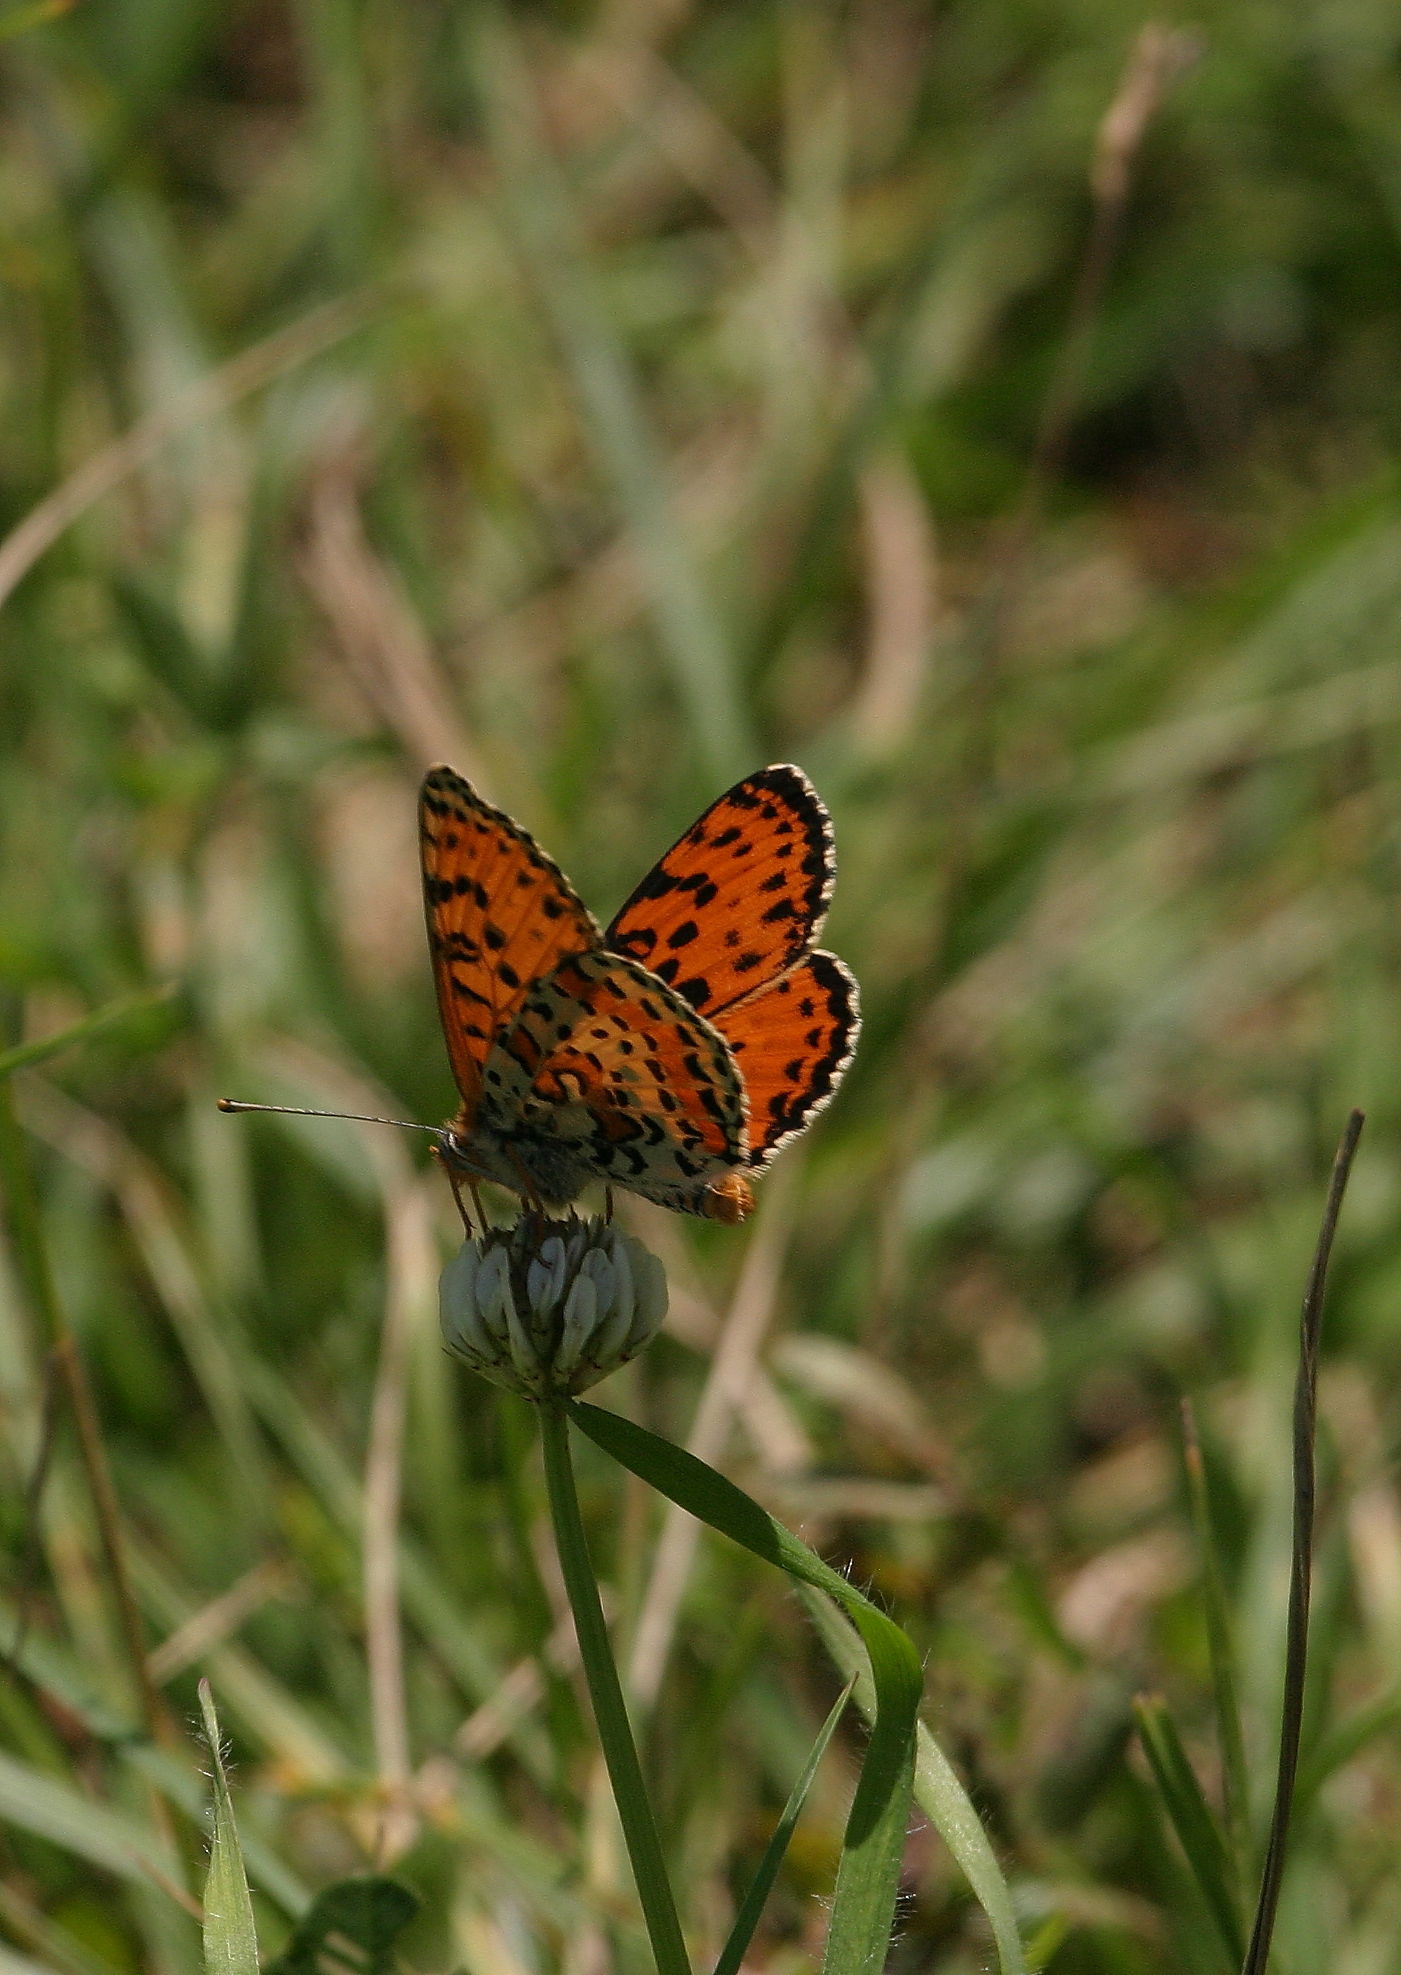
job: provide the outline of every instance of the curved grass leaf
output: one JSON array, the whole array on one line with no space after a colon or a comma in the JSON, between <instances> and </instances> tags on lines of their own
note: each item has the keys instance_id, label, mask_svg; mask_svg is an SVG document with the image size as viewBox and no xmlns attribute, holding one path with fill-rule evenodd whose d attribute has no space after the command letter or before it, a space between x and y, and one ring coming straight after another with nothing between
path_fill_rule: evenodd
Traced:
<instances>
[{"instance_id":1,"label":"curved grass leaf","mask_svg":"<svg viewBox=\"0 0 1401 1975\"><path fill-rule=\"evenodd\" d=\"M1235 1898L1229 1854L1165 1704L1157 1697L1139 1697L1134 1703L1141 1741L1165 1808L1218 1931L1229 1967L1240 1968L1247 1947Z\"/></svg>"},{"instance_id":2,"label":"curved grass leaf","mask_svg":"<svg viewBox=\"0 0 1401 1975\"><path fill-rule=\"evenodd\" d=\"M665 1496L755 1555L832 1598L849 1613L867 1650L874 1686L875 1712L870 1741L847 1824L824 1960L826 1975L874 1975L884 1964L890 1938L913 1779L916 1715L923 1684L920 1660L904 1632L740 1489L694 1456L621 1417L588 1405L572 1404L569 1413L590 1439Z\"/></svg>"},{"instance_id":3,"label":"curved grass leaf","mask_svg":"<svg viewBox=\"0 0 1401 1975\"><path fill-rule=\"evenodd\" d=\"M178 983L168 983L156 989L116 999L54 1034L0 1052L0 1077L7 1077L19 1070L34 1067L108 1029L159 1011L171 1003L178 990ZM163 1033L154 1040L165 1041L167 1036Z\"/></svg>"},{"instance_id":4,"label":"curved grass leaf","mask_svg":"<svg viewBox=\"0 0 1401 1975\"><path fill-rule=\"evenodd\" d=\"M1363 1111L1352 1109L1337 1149L1316 1246L1302 1303L1293 1412L1293 1535L1285 1653L1284 1686L1275 1798L1256 1908L1242 1975L1266 1975L1285 1864L1303 1725L1312 1586L1316 1469L1316 1417L1318 1364L1325 1293L1333 1244L1344 1197L1365 1119Z\"/></svg>"},{"instance_id":5,"label":"curved grass leaf","mask_svg":"<svg viewBox=\"0 0 1401 1975\"><path fill-rule=\"evenodd\" d=\"M799 1815L822 1758L853 1693L857 1676L852 1675L826 1718L769 1843L714 1970L714 1975L737 1975L786 1852Z\"/></svg>"},{"instance_id":6,"label":"curved grass leaf","mask_svg":"<svg viewBox=\"0 0 1401 1975\"><path fill-rule=\"evenodd\" d=\"M535 282L577 392L585 430L628 528L656 623L659 641L699 754L713 780L724 783L756 754L725 636L673 511L663 460L623 343L597 293L593 269L581 238L564 179L542 136L508 10L494 7L475 12L472 68L515 246Z\"/></svg>"},{"instance_id":7,"label":"curved grass leaf","mask_svg":"<svg viewBox=\"0 0 1401 1975\"><path fill-rule=\"evenodd\" d=\"M1401 1690L1391 1688L1324 1732L1307 1760L1299 1769L1295 1787L1295 1808L1301 1810L1310 1804L1330 1777L1361 1753L1379 1735L1391 1732L1401 1723Z\"/></svg>"},{"instance_id":8,"label":"curved grass leaf","mask_svg":"<svg viewBox=\"0 0 1401 1975\"><path fill-rule=\"evenodd\" d=\"M100 1804L56 1778L0 1750L0 1825L8 1825L54 1844L77 1858L130 1881L149 1881L153 1874L169 1873L171 1861L158 1834L122 1812Z\"/></svg>"},{"instance_id":9,"label":"curved grass leaf","mask_svg":"<svg viewBox=\"0 0 1401 1975\"><path fill-rule=\"evenodd\" d=\"M1010 1891L990 1842L966 1791L926 1724L917 1721L914 1799L933 1825L963 1873L986 1916L994 1938L1001 1975L1025 1975L1026 1966ZM876 1698L870 1677L862 1664L860 1645L846 1621L824 1599L804 1589L804 1602L828 1651L840 1670L856 1673L855 1702L869 1720Z\"/></svg>"}]
</instances>

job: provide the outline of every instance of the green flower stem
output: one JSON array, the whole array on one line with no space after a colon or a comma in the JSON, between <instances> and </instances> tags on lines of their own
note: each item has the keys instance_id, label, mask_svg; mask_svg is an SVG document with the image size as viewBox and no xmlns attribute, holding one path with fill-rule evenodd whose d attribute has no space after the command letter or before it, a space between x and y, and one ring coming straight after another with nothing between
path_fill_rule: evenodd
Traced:
<instances>
[{"instance_id":1,"label":"green flower stem","mask_svg":"<svg viewBox=\"0 0 1401 1975\"><path fill-rule=\"evenodd\" d=\"M599 1734L645 1920L659 1975L692 1975L607 1631L578 1504L568 1440L568 1420L561 1405L546 1401L539 1406L545 1473L557 1547Z\"/></svg>"}]
</instances>

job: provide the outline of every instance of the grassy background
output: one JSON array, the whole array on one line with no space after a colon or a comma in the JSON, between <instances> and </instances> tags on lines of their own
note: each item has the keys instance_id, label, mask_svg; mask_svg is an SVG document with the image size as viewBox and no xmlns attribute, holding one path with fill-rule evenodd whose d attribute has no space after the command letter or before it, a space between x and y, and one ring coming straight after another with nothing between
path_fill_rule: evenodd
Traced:
<instances>
[{"instance_id":1,"label":"grassy background","mask_svg":"<svg viewBox=\"0 0 1401 1975\"><path fill-rule=\"evenodd\" d=\"M90 0L0 15L0 589L0 980L11 1044L167 981L176 994L15 1084L59 1295L91 1373L157 1681L182 1729L206 1670L223 1715L266 1946L316 1886L382 1859L426 1896L406 1960L481 1975L646 1967L560 1619L528 1423L440 1355L432 1284L456 1224L442 1182L389 1133L217 1116L219 1092L440 1118L452 1104L419 925L412 792L427 761L448 758L540 835L603 917L704 801L763 760L800 760L833 809L842 869L828 936L863 982L866 1039L840 1100L776 1174L743 1234L634 1215L673 1271L671 1330L605 1397L711 1456L887 1600L927 1656L930 1716L988 1820L1040 1959L1060 1975L1217 1971L1226 1965L1132 1739L1133 1693L1166 1693L1210 1795L1219 1764L1178 1402L1194 1399L1235 1635L1256 1831L1268 1809L1281 1658L1294 1319L1332 1147L1351 1103L1370 1115L1339 1246L1321 1386L1323 1493L1312 1695L1278 1966L1368 1975L1401 1971L1401 1509L1394 1478L1401 1345L1400 494L1396 340L1401 251L1401 26L1381 0L1195 7L1155 104L1134 95L1140 14L1108 0L463 6L322 0ZM145 1744L68 1416L60 1412L22 1669L0 1686L0 1962L73 1974L191 1967L197 1935L168 1882L199 1883L196 1834L197 1755ZM711 1955L835 1686L793 1599L736 1556L659 1529L652 1503L591 1458L586 1502L645 1703L647 1747L689 1924ZM43 1329L13 1244L0 1267L4 1623L24 1577L25 1487L43 1439ZM830 1759L751 1961L756 1975L814 1968L852 1764ZM985 1924L931 1833L914 1833L895 1970L976 1971L990 1961ZM1102 119L1131 111L1122 221L1090 188Z\"/></svg>"}]
</instances>

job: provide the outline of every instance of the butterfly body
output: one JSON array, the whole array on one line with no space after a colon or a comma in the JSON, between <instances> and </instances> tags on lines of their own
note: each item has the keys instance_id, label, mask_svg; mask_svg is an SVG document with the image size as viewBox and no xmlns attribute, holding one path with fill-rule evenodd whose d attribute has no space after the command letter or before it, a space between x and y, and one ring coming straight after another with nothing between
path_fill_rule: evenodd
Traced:
<instances>
[{"instance_id":1,"label":"butterfly body","mask_svg":"<svg viewBox=\"0 0 1401 1975\"><path fill-rule=\"evenodd\" d=\"M642 1185L663 1204L697 1212L696 1198L728 1171L729 1148L748 1145L740 1082L724 1039L658 978L625 958L586 951L566 958L530 992L510 1029L492 1046L483 1063L481 1096L473 1112L463 1105L450 1131L446 1154L463 1170L533 1194L546 1205L573 1201L589 1180L604 1176L623 1187ZM676 1068L703 1091L710 1132L689 1121L665 1083ZM567 1043L567 1061L550 1060Z\"/></svg>"},{"instance_id":2,"label":"butterfly body","mask_svg":"<svg viewBox=\"0 0 1401 1975\"><path fill-rule=\"evenodd\" d=\"M424 781L420 815L427 920L440 1012L462 1104L439 1147L450 1170L499 1182L545 1205L567 1204L592 1180L603 1180L678 1210L736 1222L753 1206L749 1180L831 1097L850 1059L859 1025L856 984L839 959L812 949L830 895L834 864L827 812L799 770L776 766L746 779L712 805L642 882L604 933L535 840L449 768L435 768Z\"/></svg>"}]
</instances>

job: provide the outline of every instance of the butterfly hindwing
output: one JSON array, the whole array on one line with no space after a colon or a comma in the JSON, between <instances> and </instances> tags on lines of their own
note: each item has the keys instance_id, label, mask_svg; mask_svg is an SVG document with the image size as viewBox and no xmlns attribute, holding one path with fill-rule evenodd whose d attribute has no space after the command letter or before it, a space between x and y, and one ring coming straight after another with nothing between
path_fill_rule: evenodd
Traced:
<instances>
[{"instance_id":1,"label":"butterfly hindwing","mask_svg":"<svg viewBox=\"0 0 1401 1975\"><path fill-rule=\"evenodd\" d=\"M420 841L428 931L438 1003L452 1068L468 1124L480 1098L483 1066L495 1040L511 1026L531 986L552 971L562 956L600 946L599 928L558 868L508 816L484 802L467 781L446 767L435 767L423 781L420 804Z\"/></svg>"},{"instance_id":2,"label":"butterfly hindwing","mask_svg":"<svg viewBox=\"0 0 1401 1975\"><path fill-rule=\"evenodd\" d=\"M562 1151L587 1165L593 1174L669 1205L695 1206L711 1176L747 1163L748 1145L742 1087L729 1046L713 1027L652 973L618 955L595 951L567 957L527 996L516 1022L489 1059L484 1117L514 1116L528 1136L545 1129Z\"/></svg>"},{"instance_id":3,"label":"butterfly hindwing","mask_svg":"<svg viewBox=\"0 0 1401 1975\"><path fill-rule=\"evenodd\" d=\"M718 799L658 862L617 914L604 935L609 948L642 963L709 1019L780 975L807 951L819 933L831 893L835 867L832 833L827 811L807 778L792 765L775 765L746 778Z\"/></svg>"},{"instance_id":4,"label":"butterfly hindwing","mask_svg":"<svg viewBox=\"0 0 1401 1975\"><path fill-rule=\"evenodd\" d=\"M853 1055L860 1028L859 995L856 981L840 959L820 950L805 957L779 979L715 1017L739 1068L747 1100L751 1167L764 1167L786 1141L798 1134L831 1099Z\"/></svg>"}]
</instances>

